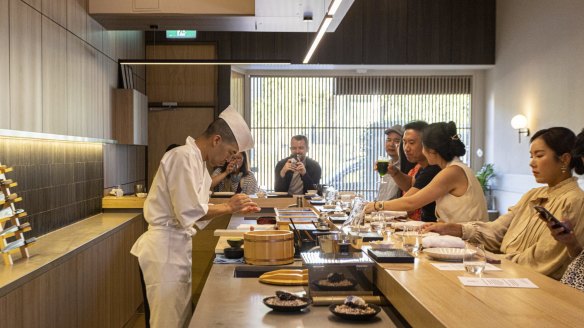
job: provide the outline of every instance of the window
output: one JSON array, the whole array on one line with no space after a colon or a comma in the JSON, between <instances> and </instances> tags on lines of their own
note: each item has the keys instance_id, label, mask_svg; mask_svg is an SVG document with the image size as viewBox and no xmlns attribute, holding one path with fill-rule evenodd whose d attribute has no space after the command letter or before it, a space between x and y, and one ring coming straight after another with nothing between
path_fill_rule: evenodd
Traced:
<instances>
[{"instance_id":1,"label":"window","mask_svg":"<svg viewBox=\"0 0 584 328\"><path fill-rule=\"evenodd\" d=\"M373 169L375 159L381 155L385 155L384 144L386 128L395 124L405 124L414 120L424 120L430 123L444 121L455 121L469 153L471 130L471 76L381 76L291 77L251 76L250 81L251 101L250 116L251 130L257 145L250 155L251 167L256 172L259 183L273 190L274 182L274 168L277 162L288 155L290 138L298 134L306 135L309 141L308 156L319 162L323 170L321 183L335 186L338 190L350 190L365 194L368 199L373 199L376 194L378 177ZM468 163L466 155L462 160Z\"/></svg>"}]
</instances>

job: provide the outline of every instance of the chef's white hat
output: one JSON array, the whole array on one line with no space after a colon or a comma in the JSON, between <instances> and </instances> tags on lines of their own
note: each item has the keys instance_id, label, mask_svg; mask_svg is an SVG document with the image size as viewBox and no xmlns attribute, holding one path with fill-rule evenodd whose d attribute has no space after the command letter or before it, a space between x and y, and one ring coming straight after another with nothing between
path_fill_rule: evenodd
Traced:
<instances>
[{"instance_id":1,"label":"chef's white hat","mask_svg":"<svg viewBox=\"0 0 584 328\"><path fill-rule=\"evenodd\" d=\"M233 133L238 144L239 152L248 150L254 147L254 141L248 126L242 116L230 105L218 116L222 119L226 121Z\"/></svg>"}]
</instances>

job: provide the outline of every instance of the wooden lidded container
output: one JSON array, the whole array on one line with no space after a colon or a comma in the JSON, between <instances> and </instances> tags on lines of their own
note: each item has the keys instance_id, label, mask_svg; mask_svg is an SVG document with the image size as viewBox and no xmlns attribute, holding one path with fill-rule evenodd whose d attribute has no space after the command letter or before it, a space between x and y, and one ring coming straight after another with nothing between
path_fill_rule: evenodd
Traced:
<instances>
[{"instance_id":1,"label":"wooden lidded container","mask_svg":"<svg viewBox=\"0 0 584 328\"><path fill-rule=\"evenodd\" d=\"M256 265L280 265L292 263L294 260L294 237L292 231L267 230L265 231L252 231L244 233L244 256L246 263Z\"/></svg>"}]
</instances>

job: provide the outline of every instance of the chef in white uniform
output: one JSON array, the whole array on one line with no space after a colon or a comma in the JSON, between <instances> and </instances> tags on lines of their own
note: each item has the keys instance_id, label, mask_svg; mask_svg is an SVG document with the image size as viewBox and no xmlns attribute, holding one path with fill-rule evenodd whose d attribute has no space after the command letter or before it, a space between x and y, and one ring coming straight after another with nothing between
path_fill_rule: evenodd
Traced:
<instances>
[{"instance_id":1,"label":"chef in white uniform","mask_svg":"<svg viewBox=\"0 0 584 328\"><path fill-rule=\"evenodd\" d=\"M149 225L148 229L133 245L131 253L137 257L143 274L150 310L150 326L167 328L188 326L192 314L191 293L192 239L197 229L203 229L212 217L224 214L239 212L243 213L256 212L260 210L244 193L233 196L226 204L208 205L211 178L206 166L213 167L220 166L229 161L233 155L253 147L254 142L247 124L230 105L207 129L203 134L195 139L188 137L185 145L172 149L163 156L144 205L144 216Z\"/></svg>"}]
</instances>

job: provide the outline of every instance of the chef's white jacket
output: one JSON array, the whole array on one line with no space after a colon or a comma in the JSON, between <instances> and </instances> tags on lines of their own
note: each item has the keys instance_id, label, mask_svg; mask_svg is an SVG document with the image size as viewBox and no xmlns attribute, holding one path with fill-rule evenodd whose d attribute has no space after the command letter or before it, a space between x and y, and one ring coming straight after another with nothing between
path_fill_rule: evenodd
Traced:
<instances>
[{"instance_id":1,"label":"chef's white jacket","mask_svg":"<svg viewBox=\"0 0 584 328\"><path fill-rule=\"evenodd\" d=\"M143 273L151 312L151 327L186 327L192 314L191 293L192 238L196 231L194 225L202 229L209 221L197 221L207 214L211 179L200 151L193 138L188 137L185 145L172 149L163 156L144 205L144 216L149 225L148 230L136 241L130 253L137 256Z\"/></svg>"}]
</instances>

